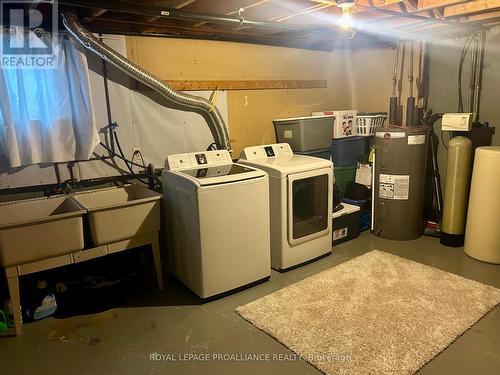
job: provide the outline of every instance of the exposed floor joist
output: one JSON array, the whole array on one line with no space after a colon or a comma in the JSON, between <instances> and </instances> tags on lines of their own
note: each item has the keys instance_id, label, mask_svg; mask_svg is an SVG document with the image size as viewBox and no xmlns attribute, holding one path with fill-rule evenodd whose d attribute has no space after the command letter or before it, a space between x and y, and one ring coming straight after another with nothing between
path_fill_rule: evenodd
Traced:
<instances>
[{"instance_id":1,"label":"exposed floor joist","mask_svg":"<svg viewBox=\"0 0 500 375\"><path fill-rule=\"evenodd\" d=\"M349 11L353 20L352 32L342 30L339 21L343 15L335 0L230 0L224 1L202 0L142 0L138 1L126 0L99 1L95 0L60 0L59 4L61 9L69 7L76 12L87 28L95 32L107 32L112 31L117 33L235 41L311 49L330 50L339 46L361 47L369 44L392 43L397 39L420 39L435 40L470 34L498 17L496 11L500 11L500 0L356 0L354 6Z\"/></svg>"}]
</instances>

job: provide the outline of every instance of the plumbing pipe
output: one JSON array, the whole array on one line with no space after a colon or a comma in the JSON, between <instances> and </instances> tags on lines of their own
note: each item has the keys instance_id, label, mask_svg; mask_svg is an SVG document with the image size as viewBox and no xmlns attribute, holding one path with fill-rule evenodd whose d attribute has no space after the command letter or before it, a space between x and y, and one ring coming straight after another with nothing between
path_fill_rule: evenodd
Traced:
<instances>
[{"instance_id":1,"label":"plumbing pipe","mask_svg":"<svg viewBox=\"0 0 500 375\"><path fill-rule=\"evenodd\" d=\"M472 51L471 56L470 68L469 87L469 107L468 111L473 113L475 108L475 101L476 79L477 64L478 54L478 48L479 44L477 39L474 38Z\"/></svg>"},{"instance_id":2,"label":"plumbing pipe","mask_svg":"<svg viewBox=\"0 0 500 375\"><path fill-rule=\"evenodd\" d=\"M398 42L395 51L394 65L393 69L392 82L393 82L392 95L390 98L389 117L389 125L396 125L397 123L398 101L398 97L396 96L397 84L398 80L397 78L398 74L399 60L400 46L400 42Z\"/></svg>"},{"instance_id":3,"label":"plumbing pipe","mask_svg":"<svg viewBox=\"0 0 500 375\"><path fill-rule=\"evenodd\" d=\"M415 98L413 95L413 82L414 78L413 76L414 60L414 56L415 42L410 42L409 66L408 76L409 84L409 97L407 98L406 119L406 126L414 126L414 120Z\"/></svg>"},{"instance_id":4,"label":"plumbing pipe","mask_svg":"<svg viewBox=\"0 0 500 375\"><path fill-rule=\"evenodd\" d=\"M484 62L485 47L486 39L486 34L483 30L480 35L480 45L479 60L479 64L477 68L476 89L475 106L476 106L474 111L475 117L476 122L479 122L480 108L481 97L482 85Z\"/></svg>"}]
</instances>

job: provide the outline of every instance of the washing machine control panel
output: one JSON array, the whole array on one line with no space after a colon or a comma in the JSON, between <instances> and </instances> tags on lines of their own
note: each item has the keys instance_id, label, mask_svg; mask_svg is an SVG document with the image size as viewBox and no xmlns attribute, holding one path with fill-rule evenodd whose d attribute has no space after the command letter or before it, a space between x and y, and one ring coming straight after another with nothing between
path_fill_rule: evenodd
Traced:
<instances>
[{"instance_id":1,"label":"washing machine control panel","mask_svg":"<svg viewBox=\"0 0 500 375\"><path fill-rule=\"evenodd\" d=\"M247 160L253 160L267 158L285 156L292 156L293 152L290 147L289 143L277 143L279 144L274 144L258 146L247 147L243 150L241 154L241 158Z\"/></svg>"},{"instance_id":2,"label":"washing machine control panel","mask_svg":"<svg viewBox=\"0 0 500 375\"><path fill-rule=\"evenodd\" d=\"M217 150L213 151L209 151L190 153L168 155L165 166L168 170L181 170L199 167L210 167L231 164L232 162L231 156L227 150Z\"/></svg>"}]
</instances>

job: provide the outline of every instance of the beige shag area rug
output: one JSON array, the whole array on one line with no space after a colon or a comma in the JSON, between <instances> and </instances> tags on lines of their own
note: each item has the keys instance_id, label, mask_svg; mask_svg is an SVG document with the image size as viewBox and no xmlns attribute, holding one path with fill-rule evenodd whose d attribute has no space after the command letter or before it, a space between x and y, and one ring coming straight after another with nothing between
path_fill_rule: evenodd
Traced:
<instances>
[{"instance_id":1,"label":"beige shag area rug","mask_svg":"<svg viewBox=\"0 0 500 375\"><path fill-rule=\"evenodd\" d=\"M275 338L305 360L326 374L413 374L448 346L458 337L500 302L500 290L462 277L380 251L375 250L296 283L236 309L237 313L257 327Z\"/></svg>"}]
</instances>

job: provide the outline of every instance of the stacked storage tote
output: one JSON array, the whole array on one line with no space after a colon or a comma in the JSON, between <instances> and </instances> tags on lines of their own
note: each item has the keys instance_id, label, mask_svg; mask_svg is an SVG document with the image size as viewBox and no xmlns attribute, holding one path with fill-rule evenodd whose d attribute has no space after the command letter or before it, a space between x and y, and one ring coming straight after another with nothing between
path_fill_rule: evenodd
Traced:
<instances>
[{"instance_id":1,"label":"stacked storage tote","mask_svg":"<svg viewBox=\"0 0 500 375\"><path fill-rule=\"evenodd\" d=\"M279 119L273 121L277 142L284 143L288 143L295 154L304 155L323 158L329 160L330 158L330 139L332 132L333 124L335 117L331 115L326 116L310 117L302 117Z\"/></svg>"}]
</instances>

